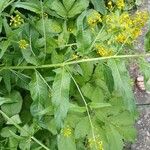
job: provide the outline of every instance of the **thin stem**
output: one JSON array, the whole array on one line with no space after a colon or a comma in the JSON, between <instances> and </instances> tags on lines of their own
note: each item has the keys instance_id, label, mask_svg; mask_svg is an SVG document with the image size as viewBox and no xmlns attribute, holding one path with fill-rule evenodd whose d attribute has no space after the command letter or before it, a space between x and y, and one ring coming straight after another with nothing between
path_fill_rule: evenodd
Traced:
<instances>
[{"instance_id":1,"label":"thin stem","mask_svg":"<svg viewBox=\"0 0 150 150\"><path fill-rule=\"evenodd\" d=\"M101 29L97 35L92 43L90 49L89 47L89 51L91 51L99 37L99 36L102 32L105 26L103 25Z\"/></svg>"},{"instance_id":2,"label":"thin stem","mask_svg":"<svg viewBox=\"0 0 150 150\"><path fill-rule=\"evenodd\" d=\"M94 140L95 146L97 149L96 140L96 139L94 131L94 127L92 122L92 118L91 118L89 109L86 101L82 93L78 84L75 79L72 75L68 69L67 69L70 75L78 90L83 101L85 105L86 110L90 124L91 128L92 135Z\"/></svg>"},{"instance_id":3,"label":"thin stem","mask_svg":"<svg viewBox=\"0 0 150 150\"><path fill-rule=\"evenodd\" d=\"M29 39L30 45L30 49L33 55L36 56L34 52L33 53L32 44L31 33L30 34L30 38Z\"/></svg>"},{"instance_id":4,"label":"thin stem","mask_svg":"<svg viewBox=\"0 0 150 150\"><path fill-rule=\"evenodd\" d=\"M118 55L126 43L130 36L128 36L122 44L121 46L115 55L115 56Z\"/></svg>"},{"instance_id":5,"label":"thin stem","mask_svg":"<svg viewBox=\"0 0 150 150\"><path fill-rule=\"evenodd\" d=\"M11 1L7 3L5 7L3 7L1 11L0 12L0 13L7 7L16 0L11 0Z\"/></svg>"},{"instance_id":6,"label":"thin stem","mask_svg":"<svg viewBox=\"0 0 150 150\"><path fill-rule=\"evenodd\" d=\"M76 46L78 44L76 43L70 43L72 44L68 44L60 46L59 48L66 47Z\"/></svg>"},{"instance_id":7,"label":"thin stem","mask_svg":"<svg viewBox=\"0 0 150 150\"><path fill-rule=\"evenodd\" d=\"M45 42L44 40L45 43L44 44L45 58L46 56L47 47L46 38L46 32L45 25L44 16L43 5L42 0L40 1L41 3L41 8L42 18L43 32Z\"/></svg>"},{"instance_id":8,"label":"thin stem","mask_svg":"<svg viewBox=\"0 0 150 150\"><path fill-rule=\"evenodd\" d=\"M150 55L150 53L146 54L142 54L128 55L119 55L115 56L114 54L114 56L100 57L94 58L90 58L78 60L67 62L55 64L49 64L37 66L6 66L0 67L0 71L1 69L3 70L16 69L14 70L25 69L37 69L52 68L63 67L63 66L76 64L81 63L87 62L98 61L106 60L111 59L117 59L130 58L134 58L145 57L149 57Z\"/></svg>"},{"instance_id":9,"label":"thin stem","mask_svg":"<svg viewBox=\"0 0 150 150\"><path fill-rule=\"evenodd\" d=\"M37 143L46 150L51 150L49 148L42 144L39 140L32 136L31 136L29 132L22 128L17 124L16 123L13 119L9 118L10 117L6 115L8 114L6 114L1 110L0 109L0 114L10 122L17 128L21 131L25 132L32 137L30 138Z\"/></svg>"},{"instance_id":10,"label":"thin stem","mask_svg":"<svg viewBox=\"0 0 150 150\"><path fill-rule=\"evenodd\" d=\"M44 78L39 72L35 69L36 70L43 81L47 86L49 89L49 90L53 90L52 89Z\"/></svg>"}]
</instances>

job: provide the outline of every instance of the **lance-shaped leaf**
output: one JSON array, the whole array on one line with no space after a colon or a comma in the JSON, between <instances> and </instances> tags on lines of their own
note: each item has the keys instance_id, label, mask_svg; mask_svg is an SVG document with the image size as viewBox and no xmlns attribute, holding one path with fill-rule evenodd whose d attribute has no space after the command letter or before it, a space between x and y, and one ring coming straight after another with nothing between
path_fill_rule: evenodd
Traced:
<instances>
[{"instance_id":1,"label":"lance-shaped leaf","mask_svg":"<svg viewBox=\"0 0 150 150\"><path fill-rule=\"evenodd\" d=\"M64 68L60 69L55 70L56 74L53 85L52 100L53 105L54 105L55 112L54 116L55 114L55 119L57 127L61 127L63 125L63 121L67 115L67 114L69 107L69 95L70 81L70 77L69 73L66 72Z\"/></svg>"},{"instance_id":2,"label":"lance-shaped leaf","mask_svg":"<svg viewBox=\"0 0 150 150\"><path fill-rule=\"evenodd\" d=\"M33 116L37 116L40 112L41 111L44 109L45 104L48 99L48 92L47 85L46 85L41 77L41 75L36 71L31 82L30 81L29 87L31 95L32 98L34 102L32 103L31 108L31 112Z\"/></svg>"},{"instance_id":3,"label":"lance-shaped leaf","mask_svg":"<svg viewBox=\"0 0 150 150\"><path fill-rule=\"evenodd\" d=\"M108 64L112 71L112 73L114 80L114 85L115 91L119 92L117 93L123 96L124 102L125 105L130 112L135 112L134 96L132 90L129 75L125 66L125 62L124 61L120 61L122 62L115 60L117 61L113 60L109 60L108 63Z\"/></svg>"},{"instance_id":4,"label":"lance-shaped leaf","mask_svg":"<svg viewBox=\"0 0 150 150\"><path fill-rule=\"evenodd\" d=\"M70 18L73 17L78 14L85 10L86 10L87 6L88 8L89 2L90 1L84 0L77 0L72 7L68 13L68 17Z\"/></svg>"},{"instance_id":5,"label":"lance-shaped leaf","mask_svg":"<svg viewBox=\"0 0 150 150\"><path fill-rule=\"evenodd\" d=\"M22 99L21 94L17 91L12 91L9 95L8 97L2 98L1 96L0 100L2 105L1 108L1 110L5 113L10 117L11 117L19 113L20 113L22 106ZM6 100L5 102L3 101Z\"/></svg>"},{"instance_id":6,"label":"lance-shaped leaf","mask_svg":"<svg viewBox=\"0 0 150 150\"><path fill-rule=\"evenodd\" d=\"M109 150L119 150L123 149L123 144L122 137L119 133L114 127L115 126L109 125L108 125L105 127L106 131L106 135L108 140Z\"/></svg>"},{"instance_id":7,"label":"lance-shaped leaf","mask_svg":"<svg viewBox=\"0 0 150 150\"><path fill-rule=\"evenodd\" d=\"M92 4L93 4L95 9L101 13L104 14L108 13L107 12L107 11L104 0L91 0Z\"/></svg>"},{"instance_id":8,"label":"lance-shaped leaf","mask_svg":"<svg viewBox=\"0 0 150 150\"><path fill-rule=\"evenodd\" d=\"M29 1L31 2L18 2L14 3L14 7L18 8L22 8L28 10L39 14L41 11L39 6L40 6L39 2L37 1L31 1L33 2Z\"/></svg>"},{"instance_id":9,"label":"lance-shaped leaf","mask_svg":"<svg viewBox=\"0 0 150 150\"><path fill-rule=\"evenodd\" d=\"M76 150L76 146L74 137L71 135L66 136L62 135L59 135L57 140L58 144L58 150Z\"/></svg>"}]
</instances>

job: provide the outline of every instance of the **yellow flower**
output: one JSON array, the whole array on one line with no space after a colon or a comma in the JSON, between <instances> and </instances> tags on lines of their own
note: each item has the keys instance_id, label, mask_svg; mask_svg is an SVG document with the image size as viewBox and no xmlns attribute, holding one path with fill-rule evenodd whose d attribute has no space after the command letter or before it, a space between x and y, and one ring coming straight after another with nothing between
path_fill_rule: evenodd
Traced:
<instances>
[{"instance_id":1,"label":"yellow flower","mask_svg":"<svg viewBox=\"0 0 150 150\"><path fill-rule=\"evenodd\" d=\"M109 9L112 9L113 7L112 1L109 1L107 4Z\"/></svg>"},{"instance_id":2,"label":"yellow flower","mask_svg":"<svg viewBox=\"0 0 150 150\"><path fill-rule=\"evenodd\" d=\"M48 14L44 12L43 15L44 18L48 18Z\"/></svg>"},{"instance_id":3,"label":"yellow flower","mask_svg":"<svg viewBox=\"0 0 150 150\"><path fill-rule=\"evenodd\" d=\"M92 11L92 13L88 16L87 21L90 27L95 27L98 23L102 22L102 19L100 14L96 11Z\"/></svg>"},{"instance_id":4,"label":"yellow flower","mask_svg":"<svg viewBox=\"0 0 150 150\"><path fill-rule=\"evenodd\" d=\"M29 45L26 40L20 40L19 43L19 47L22 49L26 49L28 46Z\"/></svg>"},{"instance_id":5,"label":"yellow flower","mask_svg":"<svg viewBox=\"0 0 150 150\"><path fill-rule=\"evenodd\" d=\"M133 22L134 26L139 27L139 28L143 27L148 20L149 16L148 12L146 11L137 11L135 17L134 15Z\"/></svg>"},{"instance_id":6,"label":"yellow flower","mask_svg":"<svg viewBox=\"0 0 150 150\"><path fill-rule=\"evenodd\" d=\"M95 139L91 138L88 140L88 145L91 147L96 147L97 149L98 150L104 150L103 146L103 142L98 138Z\"/></svg>"},{"instance_id":7,"label":"yellow flower","mask_svg":"<svg viewBox=\"0 0 150 150\"><path fill-rule=\"evenodd\" d=\"M123 9L125 7L125 3L124 0L117 0L116 4L119 9Z\"/></svg>"},{"instance_id":8,"label":"yellow flower","mask_svg":"<svg viewBox=\"0 0 150 150\"><path fill-rule=\"evenodd\" d=\"M135 39L139 37L142 33L141 29L137 28L136 28L132 31L131 35L132 39Z\"/></svg>"},{"instance_id":9,"label":"yellow flower","mask_svg":"<svg viewBox=\"0 0 150 150\"><path fill-rule=\"evenodd\" d=\"M68 28L68 31L71 32L74 30L72 28Z\"/></svg>"},{"instance_id":10,"label":"yellow flower","mask_svg":"<svg viewBox=\"0 0 150 150\"><path fill-rule=\"evenodd\" d=\"M95 48L97 49L97 53L101 56L103 57L110 56L112 55L112 51L108 49L105 48L105 47L98 45L96 45Z\"/></svg>"},{"instance_id":11,"label":"yellow flower","mask_svg":"<svg viewBox=\"0 0 150 150\"><path fill-rule=\"evenodd\" d=\"M120 17L119 19L120 23L120 24L123 28L127 29L131 27L133 23L128 13L123 13Z\"/></svg>"},{"instance_id":12,"label":"yellow flower","mask_svg":"<svg viewBox=\"0 0 150 150\"><path fill-rule=\"evenodd\" d=\"M117 42L122 43L124 43L125 39L126 41L126 36L120 33L120 34L115 37L117 38L115 38Z\"/></svg>"},{"instance_id":13,"label":"yellow flower","mask_svg":"<svg viewBox=\"0 0 150 150\"><path fill-rule=\"evenodd\" d=\"M64 137L68 137L71 136L72 132L72 129L69 127L67 127L63 129L62 132L62 133Z\"/></svg>"},{"instance_id":14,"label":"yellow flower","mask_svg":"<svg viewBox=\"0 0 150 150\"><path fill-rule=\"evenodd\" d=\"M19 14L15 15L17 16L11 16L10 22L10 26L17 27L21 25L22 23L23 25L24 20L21 18Z\"/></svg>"},{"instance_id":15,"label":"yellow flower","mask_svg":"<svg viewBox=\"0 0 150 150\"><path fill-rule=\"evenodd\" d=\"M73 54L72 57L73 59L77 59L79 56L75 54Z\"/></svg>"}]
</instances>

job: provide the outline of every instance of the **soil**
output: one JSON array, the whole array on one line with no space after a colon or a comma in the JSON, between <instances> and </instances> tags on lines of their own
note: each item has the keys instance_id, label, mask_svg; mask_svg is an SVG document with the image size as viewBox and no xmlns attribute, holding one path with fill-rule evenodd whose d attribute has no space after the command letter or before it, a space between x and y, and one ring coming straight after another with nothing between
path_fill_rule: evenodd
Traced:
<instances>
[{"instance_id":1,"label":"soil","mask_svg":"<svg viewBox=\"0 0 150 150\"><path fill-rule=\"evenodd\" d=\"M140 114L139 120L137 122L135 126L136 126L138 134L137 138L134 144L130 145L130 143L126 148L126 150L150 150L150 94L149 94L144 91L142 91L135 86L134 94L135 94L137 106ZM143 28L143 33L139 38L135 44L136 45L136 49L139 50L144 53L144 37L147 32L148 28L146 25L144 29ZM133 78L135 79L140 73L136 64L132 64L130 67L130 71ZM139 10L150 10L150 0L143 0L142 3L143 4L138 7ZM149 57L148 59L150 59Z\"/></svg>"}]
</instances>

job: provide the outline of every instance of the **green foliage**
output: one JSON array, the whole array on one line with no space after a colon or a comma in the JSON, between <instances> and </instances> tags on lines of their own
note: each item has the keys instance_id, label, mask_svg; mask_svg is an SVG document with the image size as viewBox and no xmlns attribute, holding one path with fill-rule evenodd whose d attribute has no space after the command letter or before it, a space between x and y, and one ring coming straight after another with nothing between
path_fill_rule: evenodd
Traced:
<instances>
[{"instance_id":1,"label":"green foliage","mask_svg":"<svg viewBox=\"0 0 150 150\"><path fill-rule=\"evenodd\" d=\"M147 14L142 12L145 16L145 20L140 24L131 27L130 21L136 21L134 16L128 16L127 11L140 4L140 0L134 1L127 0L124 7L118 5L116 0L112 0L112 6L109 5L107 0L10 0L1 0L0 3L0 98L0 149L23 150L86 150L122 150L124 145L124 141L129 141L134 142L136 135L136 131L134 127L135 119L137 117L131 81L127 68L128 62L122 58L134 57L126 54L127 49L133 53L133 43L139 33L133 31L141 30L144 24L147 20ZM149 88L149 64L143 59L139 59L140 68L145 77L147 88ZM149 32L145 39L145 45L148 52L149 49ZM130 20L125 22L121 17L126 17ZM124 32L128 35L126 40L124 38ZM139 24L140 14L137 19ZM119 37L117 42L116 37Z\"/></svg>"},{"instance_id":2,"label":"green foliage","mask_svg":"<svg viewBox=\"0 0 150 150\"><path fill-rule=\"evenodd\" d=\"M56 126L60 128L61 127L63 127L63 122L67 115L67 114L69 107L69 93L70 81L70 77L68 73L66 72L64 68L60 69L55 70L56 74L53 85L52 98L52 102L55 108L55 112Z\"/></svg>"},{"instance_id":3,"label":"green foliage","mask_svg":"<svg viewBox=\"0 0 150 150\"><path fill-rule=\"evenodd\" d=\"M147 34L146 34L144 42L146 51L150 51L150 32L149 30Z\"/></svg>"}]
</instances>

